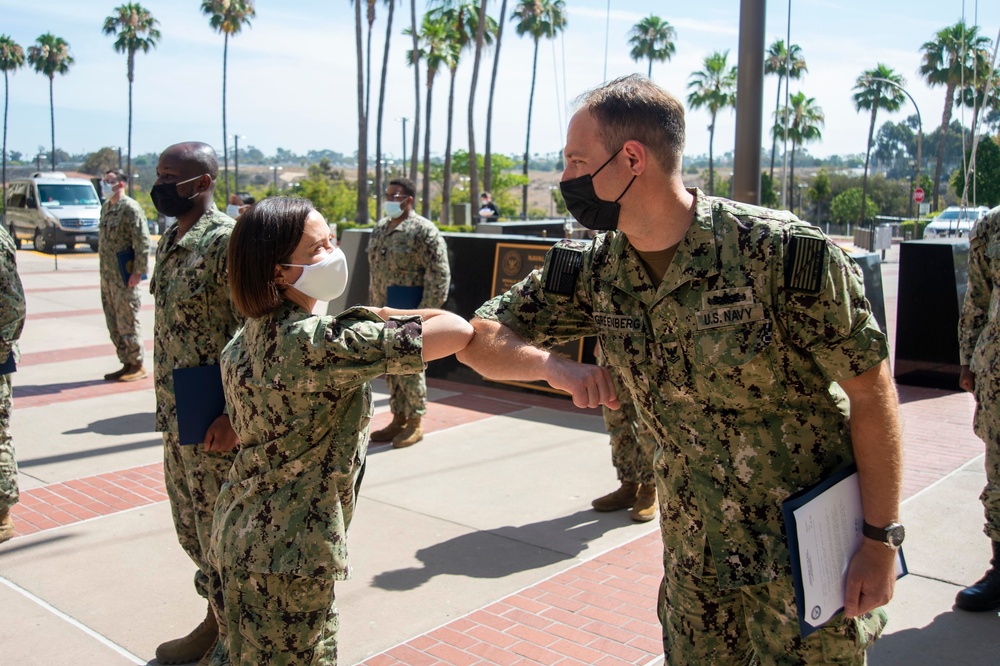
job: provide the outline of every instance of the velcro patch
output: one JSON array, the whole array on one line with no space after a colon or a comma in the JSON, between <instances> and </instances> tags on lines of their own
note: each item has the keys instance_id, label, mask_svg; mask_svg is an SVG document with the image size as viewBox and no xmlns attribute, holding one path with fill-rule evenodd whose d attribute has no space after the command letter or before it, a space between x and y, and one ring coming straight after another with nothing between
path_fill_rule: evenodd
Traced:
<instances>
[{"instance_id":1,"label":"velcro patch","mask_svg":"<svg viewBox=\"0 0 1000 666\"><path fill-rule=\"evenodd\" d=\"M546 261L544 281L544 288L546 292L563 295L573 295L577 278L581 271L583 259L583 249L560 244L553 247L548 256Z\"/></svg>"},{"instance_id":2,"label":"velcro patch","mask_svg":"<svg viewBox=\"0 0 1000 666\"><path fill-rule=\"evenodd\" d=\"M825 239L792 235L789 241L784 284L786 290L815 294L822 290L827 248Z\"/></svg>"},{"instance_id":3,"label":"velcro patch","mask_svg":"<svg viewBox=\"0 0 1000 666\"><path fill-rule=\"evenodd\" d=\"M644 331L643 318L634 316L619 314L594 312L594 320L597 326L603 329L624 332L640 333Z\"/></svg>"},{"instance_id":4,"label":"velcro patch","mask_svg":"<svg viewBox=\"0 0 1000 666\"><path fill-rule=\"evenodd\" d=\"M763 304L759 303L752 303L747 305L739 305L700 311L696 313L698 330L703 330L746 323L754 321L764 320Z\"/></svg>"}]
</instances>

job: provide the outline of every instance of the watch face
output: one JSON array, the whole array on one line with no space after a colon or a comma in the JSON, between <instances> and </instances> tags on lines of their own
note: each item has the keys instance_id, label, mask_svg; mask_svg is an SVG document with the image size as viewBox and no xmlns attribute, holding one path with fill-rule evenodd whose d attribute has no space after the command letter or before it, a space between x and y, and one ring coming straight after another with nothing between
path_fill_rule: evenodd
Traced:
<instances>
[{"instance_id":1,"label":"watch face","mask_svg":"<svg viewBox=\"0 0 1000 666\"><path fill-rule=\"evenodd\" d=\"M898 548L903 543L905 536L905 530L903 526L899 524L893 524L886 528L886 543L893 548Z\"/></svg>"}]
</instances>

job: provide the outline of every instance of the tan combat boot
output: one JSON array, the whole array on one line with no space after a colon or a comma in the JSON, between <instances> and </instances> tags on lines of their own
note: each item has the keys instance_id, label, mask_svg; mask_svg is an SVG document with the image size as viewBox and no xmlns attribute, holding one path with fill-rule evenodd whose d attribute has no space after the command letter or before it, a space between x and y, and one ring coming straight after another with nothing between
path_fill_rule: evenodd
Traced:
<instances>
[{"instance_id":1,"label":"tan combat boot","mask_svg":"<svg viewBox=\"0 0 1000 666\"><path fill-rule=\"evenodd\" d=\"M402 429L393 439L393 448L405 448L413 445L423 439L423 435L420 416L406 419Z\"/></svg>"},{"instance_id":2,"label":"tan combat boot","mask_svg":"<svg viewBox=\"0 0 1000 666\"><path fill-rule=\"evenodd\" d=\"M631 482L626 482L622 481L620 488L604 496L598 498L592 501L593 508L598 511L605 512L631 508L635 503L639 488L639 484Z\"/></svg>"},{"instance_id":3,"label":"tan combat boot","mask_svg":"<svg viewBox=\"0 0 1000 666\"><path fill-rule=\"evenodd\" d=\"M131 382L140 380L147 377L147 373L141 363L136 363L128 365L128 372L122 375L118 379L119 382Z\"/></svg>"},{"instance_id":4,"label":"tan combat boot","mask_svg":"<svg viewBox=\"0 0 1000 666\"><path fill-rule=\"evenodd\" d=\"M630 511L630 516L633 521L640 522L646 522L650 521L656 516L657 508L657 498L655 485L649 484L642 484L639 489L638 495Z\"/></svg>"},{"instance_id":5,"label":"tan combat boot","mask_svg":"<svg viewBox=\"0 0 1000 666\"><path fill-rule=\"evenodd\" d=\"M111 381L117 381L121 377L129 372L130 366L127 364L120 369L114 372L108 373L104 375L104 380Z\"/></svg>"},{"instance_id":6,"label":"tan combat boot","mask_svg":"<svg viewBox=\"0 0 1000 666\"><path fill-rule=\"evenodd\" d=\"M15 529L14 522L8 511L10 510L2 510L0 513L0 543L4 542L15 536Z\"/></svg>"},{"instance_id":7,"label":"tan combat boot","mask_svg":"<svg viewBox=\"0 0 1000 666\"><path fill-rule=\"evenodd\" d=\"M213 649L219 636L219 628L213 610L209 607L206 619L185 637L168 641L158 646L155 653L157 661L161 664L184 664L198 661Z\"/></svg>"},{"instance_id":8,"label":"tan combat boot","mask_svg":"<svg viewBox=\"0 0 1000 666\"><path fill-rule=\"evenodd\" d=\"M382 429L371 433L370 438L371 441L380 442L392 441L394 437L401 432L406 421L405 417L400 414L394 414L392 422L389 425Z\"/></svg>"}]
</instances>

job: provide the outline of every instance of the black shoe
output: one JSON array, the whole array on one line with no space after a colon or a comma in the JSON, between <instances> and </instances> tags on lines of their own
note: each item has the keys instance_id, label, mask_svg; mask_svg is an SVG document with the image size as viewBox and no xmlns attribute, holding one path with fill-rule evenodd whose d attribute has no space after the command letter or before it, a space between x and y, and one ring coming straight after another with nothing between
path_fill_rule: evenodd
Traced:
<instances>
[{"instance_id":1,"label":"black shoe","mask_svg":"<svg viewBox=\"0 0 1000 666\"><path fill-rule=\"evenodd\" d=\"M963 610L975 612L989 611L1000 607L1000 542L993 541L993 553L992 568L988 570L982 579L975 584L959 592L956 597L956 606Z\"/></svg>"}]
</instances>

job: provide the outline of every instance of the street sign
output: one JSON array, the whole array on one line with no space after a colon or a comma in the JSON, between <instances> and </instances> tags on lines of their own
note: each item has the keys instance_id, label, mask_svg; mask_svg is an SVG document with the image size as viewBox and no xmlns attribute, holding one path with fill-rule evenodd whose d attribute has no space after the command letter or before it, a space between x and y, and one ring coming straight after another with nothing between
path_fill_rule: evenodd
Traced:
<instances>
[{"instance_id":1,"label":"street sign","mask_svg":"<svg viewBox=\"0 0 1000 666\"><path fill-rule=\"evenodd\" d=\"M925 193L923 189L917 186L913 193L913 199L915 203L920 203L924 201Z\"/></svg>"},{"instance_id":2,"label":"street sign","mask_svg":"<svg viewBox=\"0 0 1000 666\"><path fill-rule=\"evenodd\" d=\"M920 203L918 207L918 214L922 217L928 215L930 210L930 203Z\"/></svg>"}]
</instances>

